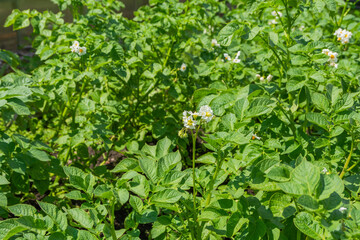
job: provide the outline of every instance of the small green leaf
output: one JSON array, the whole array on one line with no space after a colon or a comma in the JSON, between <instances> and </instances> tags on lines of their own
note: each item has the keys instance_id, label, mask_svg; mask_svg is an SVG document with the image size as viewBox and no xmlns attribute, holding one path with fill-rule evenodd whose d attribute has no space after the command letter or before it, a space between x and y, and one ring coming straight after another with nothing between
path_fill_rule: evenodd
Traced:
<instances>
[{"instance_id":1,"label":"small green leaf","mask_svg":"<svg viewBox=\"0 0 360 240\"><path fill-rule=\"evenodd\" d=\"M319 207L319 205L317 201L312 197L308 195L301 195L297 200L298 204L299 204L307 210L312 211L316 211Z\"/></svg>"},{"instance_id":2,"label":"small green leaf","mask_svg":"<svg viewBox=\"0 0 360 240\"><path fill-rule=\"evenodd\" d=\"M70 214L72 218L82 226L87 229L91 229L93 227L94 223L94 221L90 218L89 213L88 213L81 209L77 208L75 208L67 210L69 214Z\"/></svg>"},{"instance_id":3,"label":"small green leaf","mask_svg":"<svg viewBox=\"0 0 360 240\"><path fill-rule=\"evenodd\" d=\"M181 196L181 193L173 189L166 189L157 193L153 196L152 201L159 203L174 203L180 200Z\"/></svg>"},{"instance_id":4,"label":"small green leaf","mask_svg":"<svg viewBox=\"0 0 360 240\"><path fill-rule=\"evenodd\" d=\"M57 225L61 230L65 231L68 225L66 214L61 211L58 207L52 204L38 201L38 203L41 208Z\"/></svg>"},{"instance_id":5,"label":"small green leaf","mask_svg":"<svg viewBox=\"0 0 360 240\"><path fill-rule=\"evenodd\" d=\"M306 212L302 212L298 214L297 215L293 220L295 225L301 232L310 237L316 239L327 239L323 235L323 230L320 224L314 220L312 215Z\"/></svg>"},{"instance_id":6,"label":"small green leaf","mask_svg":"<svg viewBox=\"0 0 360 240\"><path fill-rule=\"evenodd\" d=\"M9 206L8 208L12 214L13 213L16 216L20 216L18 217L25 216L35 216L36 211L37 212L36 208L30 205L24 204L17 204L15 205Z\"/></svg>"},{"instance_id":7,"label":"small green leaf","mask_svg":"<svg viewBox=\"0 0 360 240\"><path fill-rule=\"evenodd\" d=\"M326 130L328 130L328 122L324 115L323 115L320 113L308 112L310 113L306 113L306 119L310 122L321 127Z\"/></svg>"}]
</instances>

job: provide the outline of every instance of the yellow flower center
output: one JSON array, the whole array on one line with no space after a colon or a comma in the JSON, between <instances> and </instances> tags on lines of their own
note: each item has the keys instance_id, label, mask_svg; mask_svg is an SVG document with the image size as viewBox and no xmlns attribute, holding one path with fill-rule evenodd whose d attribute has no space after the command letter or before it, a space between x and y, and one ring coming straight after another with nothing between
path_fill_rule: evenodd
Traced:
<instances>
[{"instance_id":1,"label":"yellow flower center","mask_svg":"<svg viewBox=\"0 0 360 240\"><path fill-rule=\"evenodd\" d=\"M349 36L346 34L345 37L346 38Z\"/></svg>"},{"instance_id":2,"label":"yellow flower center","mask_svg":"<svg viewBox=\"0 0 360 240\"><path fill-rule=\"evenodd\" d=\"M330 58L333 59L336 57L333 55L331 55Z\"/></svg>"},{"instance_id":3,"label":"yellow flower center","mask_svg":"<svg viewBox=\"0 0 360 240\"><path fill-rule=\"evenodd\" d=\"M83 51L83 49L79 49L79 52L82 53Z\"/></svg>"},{"instance_id":4,"label":"yellow flower center","mask_svg":"<svg viewBox=\"0 0 360 240\"><path fill-rule=\"evenodd\" d=\"M207 117L211 117L211 113L210 112L206 112L205 115Z\"/></svg>"},{"instance_id":5,"label":"yellow flower center","mask_svg":"<svg viewBox=\"0 0 360 240\"><path fill-rule=\"evenodd\" d=\"M192 126L193 125L193 121L190 119L187 121L187 125Z\"/></svg>"}]
</instances>

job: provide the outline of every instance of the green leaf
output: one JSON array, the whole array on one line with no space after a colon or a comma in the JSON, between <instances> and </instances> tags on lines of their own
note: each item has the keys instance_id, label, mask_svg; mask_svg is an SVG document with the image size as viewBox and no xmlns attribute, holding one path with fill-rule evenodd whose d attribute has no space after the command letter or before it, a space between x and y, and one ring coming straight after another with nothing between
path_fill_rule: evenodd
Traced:
<instances>
[{"instance_id":1,"label":"green leaf","mask_svg":"<svg viewBox=\"0 0 360 240\"><path fill-rule=\"evenodd\" d=\"M157 171L157 164L154 159L147 157L142 157L139 161L140 166L143 171L148 178L154 183L156 183L158 182Z\"/></svg>"},{"instance_id":2,"label":"green leaf","mask_svg":"<svg viewBox=\"0 0 360 240\"><path fill-rule=\"evenodd\" d=\"M243 98L236 101L234 108L234 111L236 115L237 118L241 121L243 120L245 113L249 105L249 102L247 98Z\"/></svg>"},{"instance_id":3,"label":"green leaf","mask_svg":"<svg viewBox=\"0 0 360 240\"><path fill-rule=\"evenodd\" d=\"M29 26L30 24L29 17L25 14L19 14L15 19L15 21L13 25L13 30L18 30Z\"/></svg>"},{"instance_id":4,"label":"green leaf","mask_svg":"<svg viewBox=\"0 0 360 240\"><path fill-rule=\"evenodd\" d=\"M30 110L29 109L22 100L21 100L17 98L12 98L7 100L8 102L7 104L12 107L12 108L16 114L21 115L28 115L30 114Z\"/></svg>"},{"instance_id":5,"label":"green leaf","mask_svg":"<svg viewBox=\"0 0 360 240\"><path fill-rule=\"evenodd\" d=\"M157 219L157 215L158 215L157 211L156 211L152 209L146 209L142 212L141 216L137 216L139 223L143 224L152 223L156 221Z\"/></svg>"},{"instance_id":6,"label":"green leaf","mask_svg":"<svg viewBox=\"0 0 360 240\"><path fill-rule=\"evenodd\" d=\"M328 130L328 122L326 118L325 118L323 114L319 113L309 112L310 113L306 113L306 119L310 122L321 127L326 130Z\"/></svg>"},{"instance_id":7,"label":"green leaf","mask_svg":"<svg viewBox=\"0 0 360 240\"><path fill-rule=\"evenodd\" d=\"M129 197L129 193L126 189L122 188L120 189L118 189L117 192L117 197L120 203L121 204L123 205L128 201Z\"/></svg>"},{"instance_id":8,"label":"green leaf","mask_svg":"<svg viewBox=\"0 0 360 240\"><path fill-rule=\"evenodd\" d=\"M320 194L318 198L320 200L322 200L329 197L331 194L335 192L339 194L340 195L343 193L344 189L344 184L343 182L337 174L321 174L321 179L319 189Z\"/></svg>"},{"instance_id":9,"label":"green leaf","mask_svg":"<svg viewBox=\"0 0 360 240\"><path fill-rule=\"evenodd\" d=\"M243 225L249 221L249 220L243 217L240 212L236 212L232 214L229 219L226 226L226 236L230 238L231 237L239 231Z\"/></svg>"},{"instance_id":10,"label":"green leaf","mask_svg":"<svg viewBox=\"0 0 360 240\"><path fill-rule=\"evenodd\" d=\"M275 101L269 99L264 97L254 99L251 103L250 106L246 112L246 117L251 118L266 114L268 114L272 111L275 106Z\"/></svg>"},{"instance_id":11,"label":"green leaf","mask_svg":"<svg viewBox=\"0 0 360 240\"><path fill-rule=\"evenodd\" d=\"M75 208L67 210L69 214L70 214L72 218L82 226L87 229L91 229L93 227L94 223L94 222L90 217L88 213L81 209L77 208Z\"/></svg>"},{"instance_id":12,"label":"green leaf","mask_svg":"<svg viewBox=\"0 0 360 240\"><path fill-rule=\"evenodd\" d=\"M7 205L7 198L5 194L6 193L0 193L0 207L6 207Z\"/></svg>"},{"instance_id":13,"label":"green leaf","mask_svg":"<svg viewBox=\"0 0 360 240\"><path fill-rule=\"evenodd\" d=\"M314 220L312 215L306 212L302 212L298 214L297 215L293 220L295 225L301 232L310 237L316 239L327 239L323 235L323 230L321 227L321 225Z\"/></svg>"},{"instance_id":14,"label":"green leaf","mask_svg":"<svg viewBox=\"0 0 360 240\"><path fill-rule=\"evenodd\" d=\"M52 204L38 201L38 203L41 208L57 225L62 231L65 231L68 225L66 214L61 211L58 207Z\"/></svg>"},{"instance_id":15,"label":"green leaf","mask_svg":"<svg viewBox=\"0 0 360 240\"><path fill-rule=\"evenodd\" d=\"M166 137L165 137L158 142L156 146L156 158L160 159L162 157L169 153L171 145L171 140L170 140Z\"/></svg>"},{"instance_id":16,"label":"green leaf","mask_svg":"<svg viewBox=\"0 0 360 240\"><path fill-rule=\"evenodd\" d=\"M277 45L279 43L279 39L278 34L274 32L270 32L269 35L269 39L274 43L272 44Z\"/></svg>"},{"instance_id":17,"label":"green leaf","mask_svg":"<svg viewBox=\"0 0 360 240\"><path fill-rule=\"evenodd\" d=\"M44 220L35 218L31 216L24 216L22 217L17 219L17 222L26 227L33 230L46 230L48 229L48 225L47 224Z\"/></svg>"},{"instance_id":18,"label":"green leaf","mask_svg":"<svg viewBox=\"0 0 360 240\"><path fill-rule=\"evenodd\" d=\"M6 177L5 176L1 176L0 174L0 185L6 185L11 183L6 179Z\"/></svg>"},{"instance_id":19,"label":"green leaf","mask_svg":"<svg viewBox=\"0 0 360 240\"><path fill-rule=\"evenodd\" d=\"M277 183L280 189L289 194L297 195L301 195L306 193L306 191L302 185L298 183L290 181L290 182Z\"/></svg>"},{"instance_id":20,"label":"green leaf","mask_svg":"<svg viewBox=\"0 0 360 240\"><path fill-rule=\"evenodd\" d=\"M30 205L24 204L17 204L15 205L9 206L8 208L12 214L13 213L16 216L20 216L18 217L25 216L35 216L36 211L37 212L36 208Z\"/></svg>"},{"instance_id":21,"label":"green leaf","mask_svg":"<svg viewBox=\"0 0 360 240\"><path fill-rule=\"evenodd\" d=\"M158 163L157 172L157 176L160 178L162 178L171 170L178 164L181 162L181 155L179 151L175 151L177 152L170 153L160 159Z\"/></svg>"},{"instance_id":22,"label":"green leaf","mask_svg":"<svg viewBox=\"0 0 360 240\"><path fill-rule=\"evenodd\" d=\"M64 166L63 168L65 173L69 178L70 183L75 187L86 192L91 193L92 193L93 189L93 187L95 184L95 179L93 175L91 174L85 174L81 169L74 167Z\"/></svg>"},{"instance_id":23,"label":"green leaf","mask_svg":"<svg viewBox=\"0 0 360 240\"><path fill-rule=\"evenodd\" d=\"M293 215L296 211L295 207L294 207L291 205L292 201L292 199L290 195L284 194L279 192L272 195L271 199L270 197L269 205L270 209L274 215L274 216L278 217L282 217L287 218Z\"/></svg>"},{"instance_id":24,"label":"green leaf","mask_svg":"<svg viewBox=\"0 0 360 240\"><path fill-rule=\"evenodd\" d=\"M129 202L131 206L136 212L141 213L141 212L143 208L143 201L138 197L131 195L130 198Z\"/></svg>"},{"instance_id":25,"label":"green leaf","mask_svg":"<svg viewBox=\"0 0 360 240\"><path fill-rule=\"evenodd\" d=\"M324 0L325 3L327 8L331 11L334 12L336 11L336 1L334 0Z\"/></svg>"},{"instance_id":26,"label":"green leaf","mask_svg":"<svg viewBox=\"0 0 360 240\"><path fill-rule=\"evenodd\" d=\"M174 203L180 200L181 196L182 196L181 193L173 189L166 189L157 193L153 196L152 201L158 203Z\"/></svg>"},{"instance_id":27,"label":"green leaf","mask_svg":"<svg viewBox=\"0 0 360 240\"><path fill-rule=\"evenodd\" d=\"M249 225L249 233L246 239L253 240L262 239L266 232L266 226L264 222L260 220L256 220L258 221L250 222Z\"/></svg>"},{"instance_id":28,"label":"green leaf","mask_svg":"<svg viewBox=\"0 0 360 240\"><path fill-rule=\"evenodd\" d=\"M117 173L122 172L126 172L130 170L134 170L135 168L139 166L139 164L137 160L133 158L128 158L121 160L115 167L111 172Z\"/></svg>"},{"instance_id":29,"label":"green leaf","mask_svg":"<svg viewBox=\"0 0 360 240\"><path fill-rule=\"evenodd\" d=\"M27 229L27 228L21 225L14 219L6 219L8 220L1 221L0 224L0 239L4 240L8 240L9 239L16 234L23 231Z\"/></svg>"},{"instance_id":30,"label":"green leaf","mask_svg":"<svg viewBox=\"0 0 360 240\"><path fill-rule=\"evenodd\" d=\"M225 27L221 29L218 35L219 39L219 43L224 46L229 46L231 43L233 38L236 31L239 30L239 24L237 21L233 21L229 23L225 26Z\"/></svg>"},{"instance_id":31,"label":"green leaf","mask_svg":"<svg viewBox=\"0 0 360 240\"><path fill-rule=\"evenodd\" d=\"M293 170L291 180L300 184L305 187L307 193L310 195L313 193L320 183L320 172L318 168L309 162L305 160L304 160Z\"/></svg>"},{"instance_id":32,"label":"green leaf","mask_svg":"<svg viewBox=\"0 0 360 240\"><path fill-rule=\"evenodd\" d=\"M31 148L28 152L27 154L36 159L40 161L46 162L50 161L50 159L47 154L46 152L33 148Z\"/></svg>"},{"instance_id":33,"label":"green leaf","mask_svg":"<svg viewBox=\"0 0 360 240\"><path fill-rule=\"evenodd\" d=\"M301 195L297 200L298 204L305 208L307 210L312 211L316 211L319 207L319 205L317 201L312 197L308 195Z\"/></svg>"},{"instance_id":34,"label":"green leaf","mask_svg":"<svg viewBox=\"0 0 360 240\"><path fill-rule=\"evenodd\" d=\"M99 185L95 188L94 193L95 196L101 198L112 199L114 196L112 191L106 184L103 184Z\"/></svg>"},{"instance_id":35,"label":"green leaf","mask_svg":"<svg viewBox=\"0 0 360 240\"><path fill-rule=\"evenodd\" d=\"M327 113L329 113L331 109L330 106L330 104L328 100L323 94L317 93L313 93L311 96L312 101L316 107L318 109Z\"/></svg>"},{"instance_id":36,"label":"green leaf","mask_svg":"<svg viewBox=\"0 0 360 240\"><path fill-rule=\"evenodd\" d=\"M77 200L84 200L86 199L86 195L77 190L73 190L75 191L72 191L68 193L65 194L65 198L66 197L70 199Z\"/></svg>"},{"instance_id":37,"label":"green leaf","mask_svg":"<svg viewBox=\"0 0 360 240\"><path fill-rule=\"evenodd\" d=\"M17 17L21 14L20 10L16 9L15 8L9 16L8 16L4 25L4 27L8 27L14 24L15 21Z\"/></svg>"},{"instance_id":38,"label":"green leaf","mask_svg":"<svg viewBox=\"0 0 360 240\"><path fill-rule=\"evenodd\" d=\"M289 168L288 168L284 166L275 166L266 174L266 178L267 177L273 180L281 182L288 181L290 178L290 173Z\"/></svg>"},{"instance_id":39,"label":"green leaf","mask_svg":"<svg viewBox=\"0 0 360 240\"><path fill-rule=\"evenodd\" d=\"M77 240L98 240L98 238L91 233L87 231L83 230L79 230L77 238Z\"/></svg>"}]
</instances>

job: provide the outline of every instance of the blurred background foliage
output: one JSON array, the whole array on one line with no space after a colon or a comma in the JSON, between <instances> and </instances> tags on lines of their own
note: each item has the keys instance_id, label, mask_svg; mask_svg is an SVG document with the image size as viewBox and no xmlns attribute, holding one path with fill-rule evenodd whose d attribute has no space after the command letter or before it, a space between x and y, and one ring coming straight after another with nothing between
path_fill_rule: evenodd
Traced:
<instances>
[{"instance_id":1,"label":"blurred background foliage","mask_svg":"<svg viewBox=\"0 0 360 240\"><path fill-rule=\"evenodd\" d=\"M41 12L47 10L49 10L55 13L59 12L58 6L50 0L0 0L0 49L15 50L22 49L31 43L28 39L32 31L31 27L14 32L11 28L5 28L4 25L6 19L11 13L13 9L18 9L22 10L31 9L35 9ZM148 3L148 0L121 0L125 5L125 9L122 9L123 15L128 18L133 18L133 12L137 10L139 7ZM71 22L72 18L69 12L65 10L65 20Z\"/></svg>"}]
</instances>

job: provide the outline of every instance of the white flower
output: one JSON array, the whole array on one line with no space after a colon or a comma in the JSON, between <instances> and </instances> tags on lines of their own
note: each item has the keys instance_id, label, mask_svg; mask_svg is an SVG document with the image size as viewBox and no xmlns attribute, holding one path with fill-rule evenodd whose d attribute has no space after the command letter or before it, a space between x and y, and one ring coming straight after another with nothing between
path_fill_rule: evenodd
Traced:
<instances>
[{"instance_id":1,"label":"white flower","mask_svg":"<svg viewBox=\"0 0 360 240\"><path fill-rule=\"evenodd\" d=\"M328 55L328 53L331 51L328 49L323 49L322 52L323 54Z\"/></svg>"},{"instance_id":2,"label":"white flower","mask_svg":"<svg viewBox=\"0 0 360 240\"><path fill-rule=\"evenodd\" d=\"M321 172L325 174L329 171L324 167L322 171Z\"/></svg>"},{"instance_id":3,"label":"white flower","mask_svg":"<svg viewBox=\"0 0 360 240\"><path fill-rule=\"evenodd\" d=\"M217 41L216 39L212 39L211 44L213 46L220 47L220 45Z\"/></svg>"},{"instance_id":4,"label":"white flower","mask_svg":"<svg viewBox=\"0 0 360 240\"><path fill-rule=\"evenodd\" d=\"M254 139L260 140L262 138L260 137L255 134L252 135L252 140L256 140Z\"/></svg>"},{"instance_id":5,"label":"white flower","mask_svg":"<svg viewBox=\"0 0 360 240\"><path fill-rule=\"evenodd\" d=\"M299 27L299 30L302 31L305 29L305 26L303 25Z\"/></svg>"},{"instance_id":6,"label":"white flower","mask_svg":"<svg viewBox=\"0 0 360 240\"><path fill-rule=\"evenodd\" d=\"M264 81L265 79L262 75L260 78L260 81Z\"/></svg>"},{"instance_id":7,"label":"white flower","mask_svg":"<svg viewBox=\"0 0 360 240\"><path fill-rule=\"evenodd\" d=\"M352 36L352 33L351 32L346 30L347 29L342 29L340 28L336 30L334 34L335 35L337 36L337 40L340 41L341 41L342 44L347 44Z\"/></svg>"},{"instance_id":8,"label":"white flower","mask_svg":"<svg viewBox=\"0 0 360 240\"><path fill-rule=\"evenodd\" d=\"M340 28L336 30L334 34L334 35L339 36L342 34L343 30Z\"/></svg>"},{"instance_id":9,"label":"white flower","mask_svg":"<svg viewBox=\"0 0 360 240\"><path fill-rule=\"evenodd\" d=\"M195 121L191 115L185 118L183 118L184 126L186 128L191 129L195 129L195 127L197 123L197 121Z\"/></svg>"},{"instance_id":10,"label":"white flower","mask_svg":"<svg viewBox=\"0 0 360 240\"><path fill-rule=\"evenodd\" d=\"M277 18L282 17L282 13L278 11L273 11L271 12L272 16L275 16Z\"/></svg>"},{"instance_id":11,"label":"white flower","mask_svg":"<svg viewBox=\"0 0 360 240\"><path fill-rule=\"evenodd\" d=\"M329 65L337 69L338 68L338 64L337 64L334 62L330 62L330 64Z\"/></svg>"},{"instance_id":12,"label":"white flower","mask_svg":"<svg viewBox=\"0 0 360 240\"><path fill-rule=\"evenodd\" d=\"M81 56L86 54L86 47L79 47L78 52L79 55Z\"/></svg>"},{"instance_id":13,"label":"white flower","mask_svg":"<svg viewBox=\"0 0 360 240\"><path fill-rule=\"evenodd\" d=\"M276 19L272 19L274 20L269 20L268 23L269 25L273 25L277 24L277 23Z\"/></svg>"},{"instance_id":14,"label":"white flower","mask_svg":"<svg viewBox=\"0 0 360 240\"><path fill-rule=\"evenodd\" d=\"M269 74L266 79L269 81L271 81L273 77L271 74Z\"/></svg>"},{"instance_id":15,"label":"white flower","mask_svg":"<svg viewBox=\"0 0 360 240\"><path fill-rule=\"evenodd\" d=\"M188 111L184 111L183 114L183 119L182 117L183 121L185 121L185 120L188 116Z\"/></svg>"},{"instance_id":16,"label":"white flower","mask_svg":"<svg viewBox=\"0 0 360 240\"><path fill-rule=\"evenodd\" d=\"M182 63L181 67L180 68L181 71L184 72L185 72L187 67L185 63Z\"/></svg>"},{"instance_id":17,"label":"white flower","mask_svg":"<svg viewBox=\"0 0 360 240\"><path fill-rule=\"evenodd\" d=\"M348 209L344 207L340 207L339 210L339 211L343 213Z\"/></svg>"},{"instance_id":18,"label":"white flower","mask_svg":"<svg viewBox=\"0 0 360 240\"><path fill-rule=\"evenodd\" d=\"M70 46L71 50L71 52L76 52L77 53L79 49L80 45L79 47L79 42L78 41L74 41L72 46Z\"/></svg>"},{"instance_id":19,"label":"white flower","mask_svg":"<svg viewBox=\"0 0 360 240\"><path fill-rule=\"evenodd\" d=\"M256 74L256 78L260 79L261 77L261 75L260 74Z\"/></svg>"},{"instance_id":20,"label":"white flower","mask_svg":"<svg viewBox=\"0 0 360 240\"><path fill-rule=\"evenodd\" d=\"M231 57L226 53L224 54L225 60L230 61L231 61Z\"/></svg>"},{"instance_id":21,"label":"white flower","mask_svg":"<svg viewBox=\"0 0 360 240\"><path fill-rule=\"evenodd\" d=\"M205 105L200 107L199 114L202 118L204 120L207 122L211 121L214 118L213 111L210 107L211 106Z\"/></svg>"},{"instance_id":22,"label":"white flower","mask_svg":"<svg viewBox=\"0 0 360 240\"><path fill-rule=\"evenodd\" d=\"M241 60L239 58L241 51L238 51L236 55L234 60L232 61L235 63L239 63Z\"/></svg>"},{"instance_id":23,"label":"white flower","mask_svg":"<svg viewBox=\"0 0 360 240\"><path fill-rule=\"evenodd\" d=\"M339 60L337 59L338 53L329 51L327 55L329 56L329 60L327 61L331 62L335 62L335 63Z\"/></svg>"}]
</instances>

